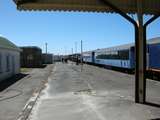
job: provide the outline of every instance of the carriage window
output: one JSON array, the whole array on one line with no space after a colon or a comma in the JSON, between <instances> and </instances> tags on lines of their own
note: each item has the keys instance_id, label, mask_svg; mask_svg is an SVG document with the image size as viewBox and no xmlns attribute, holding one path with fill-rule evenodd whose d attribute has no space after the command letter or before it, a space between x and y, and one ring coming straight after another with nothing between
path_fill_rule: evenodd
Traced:
<instances>
[{"instance_id":1,"label":"carriage window","mask_svg":"<svg viewBox=\"0 0 160 120\"><path fill-rule=\"evenodd\" d=\"M130 59L129 58L129 50L121 50L123 51L118 51L119 59L126 60Z\"/></svg>"},{"instance_id":2,"label":"carriage window","mask_svg":"<svg viewBox=\"0 0 160 120\"><path fill-rule=\"evenodd\" d=\"M101 54L97 55L97 57L95 58L100 59L115 59L128 60L129 58L129 50L122 50L120 51L113 51L109 53L111 54Z\"/></svg>"}]
</instances>

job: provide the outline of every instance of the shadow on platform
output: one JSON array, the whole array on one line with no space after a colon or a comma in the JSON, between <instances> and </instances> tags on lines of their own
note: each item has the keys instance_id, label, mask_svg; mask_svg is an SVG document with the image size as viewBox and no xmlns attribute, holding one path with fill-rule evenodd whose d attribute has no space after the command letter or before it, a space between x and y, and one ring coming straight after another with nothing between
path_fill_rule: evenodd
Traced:
<instances>
[{"instance_id":1,"label":"shadow on platform","mask_svg":"<svg viewBox=\"0 0 160 120\"><path fill-rule=\"evenodd\" d=\"M160 108L160 104L150 102L146 102L143 104L150 106ZM158 119L159 120L160 120L160 118Z\"/></svg>"},{"instance_id":2,"label":"shadow on platform","mask_svg":"<svg viewBox=\"0 0 160 120\"><path fill-rule=\"evenodd\" d=\"M155 118L153 119L149 119L152 120L160 120L160 118Z\"/></svg>"},{"instance_id":3,"label":"shadow on platform","mask_svg":"<svg viewBox=\"0 0 160 120\"><path fill-rule=\"evenodd\" d=\"M43 68L47 67L47 64L42 64L44 65L36 66L21 66L21 68Z\"/></svg>"},{"instance_id":4,"label":"shadow on platform","mask_svg":"<svg viewBox=\"0 0 160 120\"><path fill-rule=\"evenodd\" d=\"M15 83L28 75L29 74L25 74L19 73L21 74L14 75L14 76L0 82L0 92L4 90Z\"/></svg>"},{"instance_id":5,"label":"shadow on platform","mask_svg":"<svg viewBox=\"0 0 160 120\"><path fill-rule=\"evenodd\" d=\"M46 68L47 66L47 64L44 64L38 67L32 67L35 68Z\"/></svg>"}]
</instances>

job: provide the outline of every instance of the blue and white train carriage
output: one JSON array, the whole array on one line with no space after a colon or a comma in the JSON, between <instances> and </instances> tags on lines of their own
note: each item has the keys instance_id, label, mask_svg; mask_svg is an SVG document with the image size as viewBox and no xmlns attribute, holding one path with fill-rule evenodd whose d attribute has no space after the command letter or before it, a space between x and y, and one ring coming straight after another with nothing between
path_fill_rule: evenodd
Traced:
<instances>
[{"instance_id":1,"label":"blue and white train carriage","mask_svg":"<svg viewBox=\"0 0 160 120\"><path fill-rule=\"evenodd\" d=\"M87 51L89 52L84 52L83 55L83 61L89 63L95 63L95 52L93 51Z\"/></svg>"},{"instance_id":2,"label":"blue and white train carriage","mask_svg":"<svg viewBox=\"0 0 160 120\"><path fill-rule=\"evenodd\" d=\"M127 45L122 45L108 48L102 49L98 49L93 51L85 52L83 54L83 60L86 62L94 64L104 65L116 67L121 68L130 69L134 69L135 67L135 51L134 44L125 44ZM154 38L147 41L147 67L149 68L160 69L160 38Z\"/></svg>"}]
</instances>

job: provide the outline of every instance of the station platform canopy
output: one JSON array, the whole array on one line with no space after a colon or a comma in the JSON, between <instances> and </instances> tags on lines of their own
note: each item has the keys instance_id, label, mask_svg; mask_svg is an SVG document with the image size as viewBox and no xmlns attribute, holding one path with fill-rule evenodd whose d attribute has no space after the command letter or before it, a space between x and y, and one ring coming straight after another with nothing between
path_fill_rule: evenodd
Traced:
<instances>
[{"instance_id":1,"label":"station platform canopy","mask_svg":"<svg viewBox=\"0 0 160 120\"><path fill-rule=\"evenodd\" d=\"M160 16L160 0L13 0L16 4L18 9L21 10L30 10L30 11L34 10L43 11L72 11L87 12L91 12L112 13L117 13L124 17L125 18L134 25L135 31L135 51L136 49L135 56L136 60L135 73L135 102L140 103L146 103L146 73L146 30L148 25L155 20ZM153 15L148 21L143 24L143 15ZM129 14L137 14L138 22L128 15Z\"/></svg>"},{"instance_id":2,"label":"station platform canopy","mask_svg":"<svg viewBox=\"0 0 160 120\"><path fill-rule=\"evenodd\" d=\"M18 9L21 10L34 10L53 11L71 11L88 12L104 12L111 13L115 12L113 9L108 6L107 6L100 0L13 0L16 4ZM133 14L137 13L137 0L105 0L116 6L124 12L126 13ZM142 0L143 2L143 14L151 15L155 15L160 12L160 0Z\"/></svg>"}]
</instances>

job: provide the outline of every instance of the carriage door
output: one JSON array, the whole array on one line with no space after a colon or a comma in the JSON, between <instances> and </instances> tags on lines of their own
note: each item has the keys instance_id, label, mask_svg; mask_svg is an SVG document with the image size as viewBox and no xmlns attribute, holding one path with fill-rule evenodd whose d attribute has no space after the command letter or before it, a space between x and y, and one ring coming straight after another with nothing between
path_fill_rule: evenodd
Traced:
<instances>
[{"instance_id":1,"label":"carriage door","mask_svg":"<svg viewBox=\"0 0 160 120\"><path fill-rule=\"evenodd\" d=\"M95 63L95 52L92 52L92 63Z\"/></svg>"}]
</instances>

